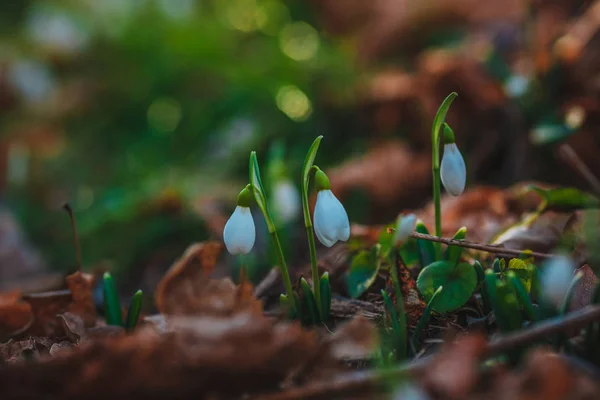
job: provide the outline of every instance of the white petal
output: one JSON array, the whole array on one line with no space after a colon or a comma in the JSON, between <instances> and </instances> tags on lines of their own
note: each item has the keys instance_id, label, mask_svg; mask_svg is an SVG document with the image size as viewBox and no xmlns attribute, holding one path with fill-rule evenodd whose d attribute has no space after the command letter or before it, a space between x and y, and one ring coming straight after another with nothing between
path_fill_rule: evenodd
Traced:
<instances>
[{"instance_id":1,"label":"white petal","mask_svg":"<svg viewBox=\"0 0 600 400\"><path fill-rule=\"evenodd\" d=\"M350 235L350 228L348 216L343 206L330 190L320 190L317 195L317 200L314 213L314 226L317 237L323 245L330 247L339 240L346 241Z\"/></svg>"},{"instance_id":2,"label":"white petal","mask_svg":"<svg viewBox=\"0 0 600 400\"><path fill-rule=\"evenodd\" d=\"M230 218L225 225L223 236L226 247L229 253L233 255L249 253L253 248L255 241L255 235L256 235L254 222L251 213L250 208L246 207L237 206Z\"/></svg>"},{"instance_id":3,"label":"white petal","mask_svg":"<svg viewBox=\"0 0 600 400\"><path fill-rule=\"evenodd\" d=\"M415 214L408 214L400 217L397 222L395 234L394 238L394 242L398 245L404 244L410 236L410 234L414 232L416 226L417 218Z\"/></svg>"},{"instance_id":4,"label":"white petal","mask_svg":"<svg viewBox=\"0 0 600 400\"><path fill-rule=\"evenodd\" d=\"M301 208L301 200L299 191L293 183L288 180L283 180L276 183L273 192L273 210L279 222L286 223L293 221L299 216Z\"/></svg>"},{"instance_id":5,"label":"white petal","mask_svg":"<svg viewBox=\"0 0 600 400\"><path fill-rule=\"evenodd\" d=\"M441 180L447 192L454 196L458 196L462 194L464 190L466 182L466 168L464 160L458 148L455 143L444 145L444 151L441 163Z\"/></svg>"},{"instance_id":6,"label":"white petal","mask_svg":"<svg viewBox=\"0 0 600 400\"><path fill-rule=\"evenodd\" d=\"M556 256L551 259L543 266L541 280L541 285L543 296L554 305L558 307L561 305L572 280L575 267L574 263L569 257L563 256Z\"/></svg>"}]
</instances>

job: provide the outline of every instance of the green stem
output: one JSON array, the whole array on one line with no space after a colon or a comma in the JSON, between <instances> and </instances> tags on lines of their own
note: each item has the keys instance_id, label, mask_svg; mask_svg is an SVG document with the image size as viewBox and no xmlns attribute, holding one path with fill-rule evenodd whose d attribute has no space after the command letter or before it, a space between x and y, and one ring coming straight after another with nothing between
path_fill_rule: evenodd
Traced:
<instances>
[{"instance_id":1,"label":"green stem","mask_svg":"<svg viewBox=\"0 0 600 400\"><path fill-rule=\"evenodd\" d=\"M442 237L441 210L441 183L439 163L439 152L436 153L438 154L433 156L438 158L438 166L433 168L433 197L435 208L435 228L436 236ZM441 243L438 242L434 243L436 255L436 260L441 260L442 254Z\"/></svg>"},{"instance_id":2,"label":"green stem","mask_svg":"<svg viewBox=\"0 0 600 400\"><path fill-rule=\"evenodd\" d=\"M308 189L310 178L319 168L315 166L311 166L307 174L306 184L302 184L302 206L309 247L314 294L318 309L322 320L326 320L327 316L322 315L320 281L318 270L318 264L316 252L316 247L312 222L310 214L310 209L308 199Z\"/></svg>"},{"instance_id":3,"label":"green stem","mask_svg":"<svg viewBox=\"0 0 600 400\"><path fill-rule=\"evenodd\" d=\"M434 192L433 197L435 208L436 236L442 237L441 216L441 206L440 202L441 198L440 158L440 147L439 145L442 126L449 108L452 102L457 96L457 95L454 91L444 99L437 112L432 125L432 160L433 182ZM436 255L436 259L441 261L442 252L440 243L435 243Z\"/></svg>"},{"instance_id":4,"label":"green stem","mask_svg":"<svg viewBox=\"0 0 600 400\"><path fill-rule=\"evenodd\" d=\"M312 225L306 227L309 246L311 264L312 278L313 282L314 294L317 305L318 310L321 316L323 321L327 316L322 314L321 300L320 279L318 269L318 263L316 253L316 247L313 229Z\"/></svg>"},{"instance_id":5,"label":"green stem","mask_svg":"<svg viewBox=\"0 0 600 400\"><path fill-rule=\"evenodd\" d=\"M294 294L291 282L289 273L279 238L276 230L270 231L280 263L280 268L282 273L282 277L288 299L290 299L290 304L293 304Z\"/></svg>"}]
</instances>

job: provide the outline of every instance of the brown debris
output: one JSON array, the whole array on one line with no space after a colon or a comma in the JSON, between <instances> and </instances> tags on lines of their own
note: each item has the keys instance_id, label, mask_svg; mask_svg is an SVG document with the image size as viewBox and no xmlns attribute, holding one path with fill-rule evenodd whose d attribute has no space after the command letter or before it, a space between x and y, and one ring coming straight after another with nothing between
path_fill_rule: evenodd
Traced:
<instances>
[{"instance_id":1,"label":"brown debris","mask_svg":"<svg viewBox=\"0 0 600 400\"><path fill-rule=\"evenodd\" d=\"M27 329L33 321L33 317L31 307L28 303L23 301L21 295L20 291L16 290L5 293L0 293L0 342L4 338L8 338Z\"/></svg>"},{"instance_id":2,"label":"brown debris","mask_svg":"<svg viewBox=\"0 0 600 400\"><path fill-rule=\"evenodd\" d=\"M71 294L72 302L68 307L68 312L75 314L81 317L86 327L91 327L95 325L96 321L96 308L92 292L94 287L95 279L93 275L84 273L78 271L66 277L66 282Z\"/></svg>"}]
</instances>

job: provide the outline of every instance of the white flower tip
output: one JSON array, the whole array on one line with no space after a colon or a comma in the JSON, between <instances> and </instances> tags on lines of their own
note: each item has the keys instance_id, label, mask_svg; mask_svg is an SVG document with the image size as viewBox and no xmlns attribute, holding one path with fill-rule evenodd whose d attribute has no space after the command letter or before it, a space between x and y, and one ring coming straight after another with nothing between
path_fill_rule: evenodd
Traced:
<instances>
[{"instance_id":1,"label":"white flower tip","mask_svg":"<svg viewBox=\"0 0 600 400\"><path fill-rule=\"evenodd\" d=\"M447 191L449 193L454 196L458 196L462 194L464 190L466 182L466 166L463 158L458 148L455 143L453 143L444 145L444 151L440 168L440 175L442 183Z\"/></svg>"},{"instance_id":2,"label":"white flower tip","mask_svg":"<svg viewBox=\"0 0 600 400\"><path fill-rule=\"evenodd\" d=\"M403 216L399 217L396 227L395 232L394 241L397 245L401 245L405 243L409 238L414 231L416 227L417 222L417 218L415 214L410 214Z\"/></svg>"},{"instance_id":3,"label":"white flower tip","mask_svg":"<svg viewBox=\"0 0 600 400\"><path fill-rule=\"evenodd\" d=\"M248 254L252 249L254 245L256 232L254 223L250 209L247 207L237 206L229 220L226 223L223 234L224 243L229 253L233 255L242 254Z\"/></svg>"},{"instance_id":4,"label":"white flower tip","mask_svg":"<svg viewBox=\"0 0 600 400\"><path fill-rule=\"evenodd\" d=\"M338 240L347 241L350 236L350 226L348 217L346 211L341 203L330 190L320 190L317 195L317 200L314 212L314 227L315 233L319 241L327 247L333 246Z\"/></svg>"}]
</instances>

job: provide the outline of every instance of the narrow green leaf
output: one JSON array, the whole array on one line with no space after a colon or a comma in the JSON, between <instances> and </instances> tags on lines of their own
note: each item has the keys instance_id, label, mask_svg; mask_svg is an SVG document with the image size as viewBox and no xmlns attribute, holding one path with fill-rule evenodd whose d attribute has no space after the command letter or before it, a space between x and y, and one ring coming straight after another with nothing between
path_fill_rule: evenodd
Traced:
<instances>
[{"instance_id":1,"label":"narrow green leaf","mask_svg":"<svg viewBox=\"0 0 600 400\"><path fill-rule=\"evenodd\" d=\"M331 308L331 290L328 272L324 272L320 280L321 296L321 307L323 320L328 321Z\"/></svg>"},{"instance_id":2,"label":"narrow green leaf","mask_svg":"<svg viewBox=\"0 0 600 400\"><path fill-rule=\"evenodd\" d=\"M307 281L302 277L300 281L303 293L304 305L305 305L309 315L311 324L316 325L319 321L319 313L314 295Z\"/></svg>"},{"instance_id":3,"label":"narrow green leaf","mask_svg":"<svg viewBox=\"0 0 600 400\"><path fill-rule=\"evenodd\" d=\"M477 285L477 274L473 266L467 263L462 263L455 265L448 261L437 261L422 270L417 280L417 286L425 301L430 301L438 287L443 286L444 290L439 296L439 300L435 306L435 311L442 313L454 310L464 305L472 295Z\"/></svg>"},{"instance_id":4,"label":"narrow green leaf","mask_svg":"<svg viewBox=\"0 0 600 400\"><path fill-rule=\"evenodd\" d=\"M496 284L496 305L494 308L497 322L501 332L506 333L520 329L522 324L522 320L518 301L516 296L506 282L497 279Z\"/></svg>"},{"instance_id":5,"label":"narrow green leaf","mask_svg":"<svg viewBox=\"0 0 600 400\"><path fill-rule=\"evenodd\" d=\"M446 250L444 257L444 259L453 263L457 264L464 249L460 246L450 245ZM455 234L452 239L459 240L463 240L466 238L467 228L462 226Z\"/></svg>"},{"instance_id":6,"label":"narrow green leaf","mask_svg":"<svg viewBox=\"0 0 600 400\"><path fill-rule=\"evenodd\" d=\"M453 92L444 99L437 112L432 125L432 140L437 146L439 143L439 134L441 127L445 120L448 111L454 99L458 96L456 92ZM439 165L436 166L439 167Z\"/></svg>"},{"instance_id":7,"label":"narrow green leaf","mask_svg":"<svg viewBox=\"0 0 600 400\"><path fill-rule=\"evenodd\" d=\"M496 273L491 269L485 269L485 290L487 293L489 301L490 301L491 309L495 311L497 307L496 284L497 279Z\"/></svg>"},{"instance_id":8,"label":"narrow green leaf","mask_svg":"<svg viewBox=\"0 0 600 400\"><path fill-rule=\"evenodd\" d=\"M420 341L421 332L428 325L434 305L440 294L443 293L443 288L441 285L433 294L426 307L423 314L419 320L411 338L411 342L414 348L418 348Z\"/></svg>"},{"instance_id":9,"label":"narrow green leaf","mask_svg":"<svg viewBox=\"0 0 600 400\"><path fill-rule=\"evenodd\" d=\"M267 205L265 192L260 175L259 165L257 159L256 152L252 151L250 155L249 164L249 175L250 183L255 200L259 208L263 213L269 232L271 233L277 231L274 225Z\"/></svg>"},{"instance_id":10,"label":"narrow green leaf","mask_svg":"<svg viewBox=\"0 0 600 400\"><path fill-rule=\"evenodd\" d=\"M359 298L373 283L381 266L381 262L380 253L381 245L377 244L369 251L363 250L353 257L346 280L348 291L352 298Z\"/></svg>"},{"instance_id":11,"label":"narrow green leaf","mask_svg":"<svg viewBox=\"0 0 600 400\"><path fill-rule=\"evenodd\" d=\"M104 304L106 321L107 325L123 326L123 322L120 303L117 291L115 285L114 281L110 273L106 272L103 277L103 282Z\"/></svg>"},{"instance_id":12,"label":"narrow green leaf","mask_svg":"<svg viewBox=\"0 0 600 400\"><path fill-rule=\"evenodd\" d=\"M401 289L400 282L398 276L397 265L391 265L390 270L392 281L394 288L396 300L396 307L400 331L399 333L400 337L399 342L404 345L398 349L398 359L403 360L407 355L407 320L405 311L403 295Z\"/></svg>"},{"instance_id":13,"label":"narrow green leaf","mask_svg":"<svg viewBox=\"0 0 600 400\"><path fill-rule=\"evenodd\" d=\"M142 290L139 290L132 296L131 300L130 305L128 309L125 326L126 330L129 332L133 331L138 321L142 305L143 295Z\"/></svg>"},{"instance_id":14,"label":"narrow green leaf","mask_svg":"<svg viewBox=\"0 0 600 400\"><path fill-rule=\"evenodd\" d=\"M513 288L522 307L530 321L535 322L536 318L535 311L531 302L528 291L523 284L520 279L514 271L509 270L507 276Z\"/></svg>"},{"instance_id":15,"label":"narrow green leaf","mask_svg":"<svg viewBox=\"0 0 600 400\"><path fill-rule=\"evenodd\" d=\"M537 193L545 200L539 211L545 210L564 211L571 211L580 209L595 208L600 207L600 198L572 187L547 189L543 189L533 185L528 187L528 189Z\"/></svg>"},{"instance_id":16,"label":"narrow green leaf","mask_svg":"<svg viewBox=\"0 0 600 400\"><path fill-rule=\"evenodd\" d=\"M395 345L396 352L398 360L402 360L401 356L406 354L406 338L407 337L403 336L403 331L400 325L396 311L391 300L385 291L381 290L382 297L383 297L385 306L390 316L390 322L392 327L393 341Z\"/></svg>"},{"instance_id":17,"label":"narrow green leaf","mask_svg":"<svg viewBox=\"0 0 600 400\"><path fill-rule=\"evenodd\" d=\"M421 265L422 268L426 267L435 261L436 261L435 250L434 244L430 241L425 240L421 239L417 239L417 244L419 248L419 252ZM418 220L416 226L416 232L424 234L430 234L427 228L421 220Z\"/></svg>"}]
</instances>

